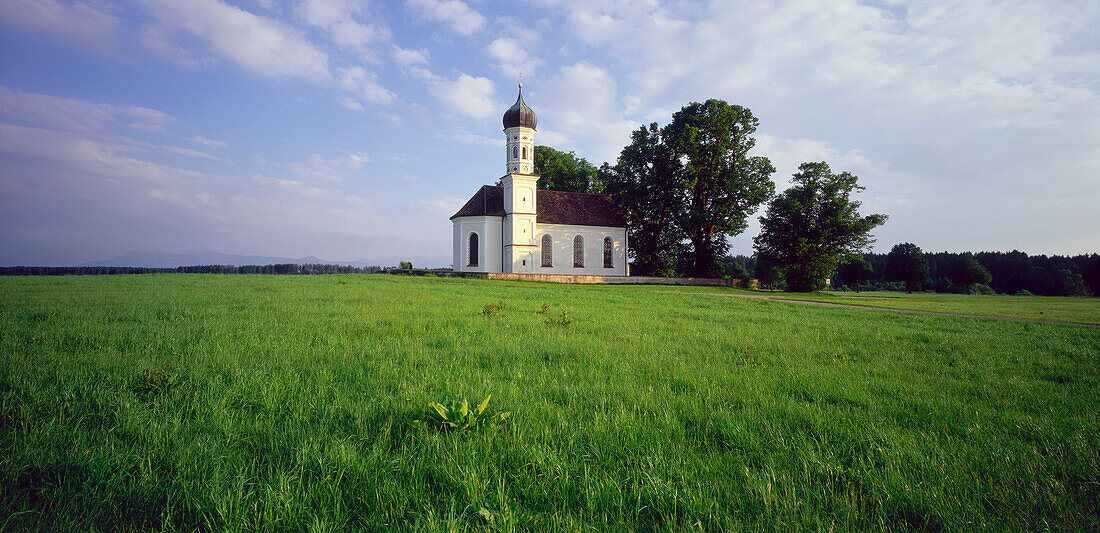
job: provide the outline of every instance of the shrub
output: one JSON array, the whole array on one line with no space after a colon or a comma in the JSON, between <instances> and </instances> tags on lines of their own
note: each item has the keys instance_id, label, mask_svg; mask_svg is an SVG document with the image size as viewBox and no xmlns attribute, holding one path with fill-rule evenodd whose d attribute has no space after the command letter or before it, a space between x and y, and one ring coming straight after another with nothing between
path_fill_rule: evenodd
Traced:
<instances>
[{"instance_id":1,"label":"shrub","mask_svg":"<svg viewBox=\"0 0 1100 533\"><path fill-rule=\"evenodd\" d=\"M547 323L561 327L566 327L571 324L572 320L569 312L564 310L557 316L551 316L547 318Z\"/></svg>"},{"instance_id":2,"label":"shrub","mask_svg":"<svg viewBox=\"0 0 1100 533\"><path fill-rule=\"evenodd\" d=\"M996 294L991 287L983 284L978 283L974 283L969 286L968 290L968 294L975 295L992 295Z\"/></svg>"},{"instance_id":3,"label":"shrub","mask_svg":"<svg viewBox=\"0 0 1100 533\"><path fill-rule=\"evenodd\" d=\"M497 315L501 313L506 309L505 301L501 300L495 303L486 304L482 310L481 314L487 317L492 317Z\"/></svg>"},{"instance_id":4,"label":"shrub","mask_svg":"<svg viewBox=\"0 0 1100 533\"><path fill-rule=\"evenodd\" d=\"M168 370L167 362L159 369L146 368L140 375L133 380L132 389L141 401L151 405L157 399L167 395L172 391L178 380L178 375Z\"/></svg>"},{"instance_id":5,"label":"shrub","mask_svg":"<svg viewBox=\"0 0 1100 533\"><path fill-rule=\"evenodd\" d=\"M424 412L422 418L414 421L416 424L437 429L441 431L459 431L497 428L510 418L512 412L501 410L491 414L484 413L492 395L488 395L477 407L470 409L469 403L465 398L447 403L429 402L428 407Z\"/></svg>"},{"instance_id":6,"label":"shrub","mask_svg":"<svg viewBox=\"0 0 1100 533\"><path fill-rule=\"evenodd\" d=\"M1015 296L1034 296L1032 295L1034 294L1026 289L1021 289L1015 293Z\"/></svg>"}]
</instances>

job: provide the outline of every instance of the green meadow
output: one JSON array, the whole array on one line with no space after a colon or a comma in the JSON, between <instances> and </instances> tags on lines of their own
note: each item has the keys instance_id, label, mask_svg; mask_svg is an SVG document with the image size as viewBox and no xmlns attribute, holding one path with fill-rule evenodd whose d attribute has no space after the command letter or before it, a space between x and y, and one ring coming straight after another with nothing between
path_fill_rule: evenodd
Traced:
<instances>
[{"instance_id":1,"label":"green meadow","mask_svg":"<svg viewBox=\"0 0 1100 533\"><path fill-rule=\"evenodd\" d=\"M784 297L833 303L898 309L975 315L1045 321L1082 323L1100 325L1100 298L1033 296L978 296L930 293L908 294L884 291L867 293L831 292L810 294L784 293Z\"/></svg>"},{"instance_id":2,"label":"green meadow","mask_svg":"<svg viewBox=\"0 0 1100 533\"><path fill-rule=\"evenodd\" d=\"M0 530L339 531L406 529L432 531L720 531L743 530L1098 531L1100 525L1100 328L831 308L702 294L719 290L556 284L379 275L270 276L172 275L0 277ZM463 396L476 403L491 393L489 408L513 413L499 428L448 432L417 423L429 402ZM954 309L968 314L971 301L1005 316L1051 316L1064 299L954 298ZM1096 313L1092 301L1074 313Z\"/></svg>"}]
</instances>

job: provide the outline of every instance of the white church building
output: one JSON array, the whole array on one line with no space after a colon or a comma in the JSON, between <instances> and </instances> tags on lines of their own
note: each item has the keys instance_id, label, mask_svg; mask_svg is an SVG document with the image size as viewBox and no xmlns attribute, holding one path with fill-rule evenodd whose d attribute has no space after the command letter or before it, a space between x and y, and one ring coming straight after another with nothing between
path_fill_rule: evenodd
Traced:
<instances>
[{"instance_id":1,"label":"white church building","mask_svg":"<svg viewBox=\"0 0 1100 533\"><path fill-rule=\"evenodd\" d=\"M502 186L484 186L450 219L453 224L453 270L457 272L489 272L621 276L627 276L627 234L625 220L611 199L605 195L539 190L537 184L540 176L534 173L534 136L537 125L536 115L523 101L521 83L519 98L502 116L506 141L506 173L501 180Z\"/></svg>"}]
</instances>

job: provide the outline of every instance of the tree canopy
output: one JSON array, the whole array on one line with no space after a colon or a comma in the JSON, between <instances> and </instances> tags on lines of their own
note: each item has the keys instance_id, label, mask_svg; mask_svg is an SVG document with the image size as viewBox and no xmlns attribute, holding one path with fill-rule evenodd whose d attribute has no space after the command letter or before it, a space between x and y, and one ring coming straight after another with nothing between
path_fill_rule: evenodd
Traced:
<instances>
[{"instance_id":1,"label":"tree canopy","mask_svg":"<svg viewBox=\"0 0 1100 533\"><path fill-rule=\"evenodd\" d=\"M534 150L534 169L536 174L542 174L538 186L543 189L570 192L591 192L597 176L597 168L583 158L578 158L574 152L562 152L549 146L537 145Z\"/></svg>"},{"instance_id":2,"label":"tree canopy","mask_svg":"<svg viewBox=\"0 0 1100 533\"><path fill-rule=\"evenodd\" d=\"M672 153L662 141L657 123L652 123L647 127L641 127L632 134L632 143L623 149L615 166L603 165L599 173L603 191L614 199L628 224L630 253L635 260L633 272L639 275L672 275L679 258L686 250L683 234L674 223L681 208L679 196L673 193L679 188Z\"/></svg>"},{"instance_id":3,"label":"tree canopy","mask_svg":"<svg viewBox=\"0 0 1100 533\"><path fill-rule=\"evenodd\" d=\"M901 281L905 283L907 292L919 291L923 285L930 280L928 262L920 248L913 243L901 243L893 246L887 257L886 275L888 280L895 281Z\"/></svg>"},{"instance_id":4,"label":"tree canopy","mask_svg":"<svg viewBox=\"0 0 1100 533\"><path fill-rule=\"evenodd\" d=\"M854 257L873 243L870 231L886 221L887 215L877 214L861 216L858 211L861 202L849 199L852 193L864 189L857 184L857 177L846 171L835 175L824 161L801 164L798 172L793 175L793 185L771 201L764 216L760 218L761 232L754 240L754 247L758 256L767 256L785 276L789 291L806 292L824 289L826 279L843 259Z\"/></svg>"},{"instance_id":5,"label":"tree canopy","mask_svg":"<svg viewBox=\"0 0 1100 533\"><path fill-rule=\"evenodd\" d=\"M992 281L992 277L987 269L978 262L971 253L967 252L959 256L952 266L951 275L952 281L958 286L965 288L975 283L984 285L988 285Z\"/></svg>"},{"instance_id":6,"label":"tree canopy","mask_svg":"<svg viewBox=\"0 0 1100 533\"><path fill-rule=\"evenodd\" d=\"M710 99L703 103L692 102L674 114L671 122L662 131L662 139L669 148L680 179L683 204L676 219L677 224L692 245L692 275L703 277L714 275L714 262L728 251L728 238L743 232L747 226L747 217L774 194L775 187L769 176L776 171L766 157L747 155L755 145L754 136L758 122L749 109L717 99Z\"/></svg>"},{"instance_id":7,"label":"tree canopy","mask_svg":"<svg viewBox=\"0 0 1100 533\"><path fill-rule=\"evenodd\" d=\"M703 277L716 275L718 259L726 255L729 237L739 234L747 227L747 217L775 193L770 177L774 170L767 158L747 155L756 142L753 138L758 122L749 109L712 98L703 103L692 102L674 114L670 123L659 130L656 122L633 133L631 144L624 148L615 166L605 166L601 173L604 190L616 200L630 224L632 250L638 273L659 273L679 267L680 272Z\"/></svg>"}]
</instances>

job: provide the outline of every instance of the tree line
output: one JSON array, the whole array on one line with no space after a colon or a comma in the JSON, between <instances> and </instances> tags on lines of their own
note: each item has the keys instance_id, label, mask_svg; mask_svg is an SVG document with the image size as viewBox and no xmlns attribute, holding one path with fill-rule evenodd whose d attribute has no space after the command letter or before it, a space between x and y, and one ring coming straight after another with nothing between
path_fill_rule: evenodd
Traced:
<instances>
[{"instance_id":1,"label":"tree line","mask_svg":"<svg viewBox=\"0 0 1100 533\"><path fill-rule=\"evenodd\" d=\"M903 253L908 258L900 265L895 252L895 262L891 263L890 254L864 253L859 259L867 264L872 273L865 277L846 270L847 265L842 266L831 280L834 288L845 288L856 290L861 288L916 291L920 290L944 293L973 293L1028 294L1054 296L1077 296L1100 295L1100 254L1086 254L1071 256L1029 255L1021 251L1001 252L956 253L948 252L926 253L910 243L902 243L891 250Z\"/></svg>"},{"instance_id":2,"label":"tree line","mask_svg":"<svg viewBox=\"0 0 1100 533\"><path fill-rule=\"evenodd\" d=\"M837 290L853 290L932 291L940 293L995 293L1013 295L1080 296L1100 295L1100 254L1086 254L1071 256L1029 255L1021 251L1003 252L943 252L927 253L911 243L899 243L888 253L864 253L841 264L830 276L830 287ZM787 289L784 279L767 271L767 265L758 263L756 256L739 255L723 258L724 277L745 278L757 278L765 289Z\"/></svg>"},{"instance_id":3,"label":"tree line","mask_svg":"<svg viewBox=\"0 0 1100 533\"><path fill-rule=\"evenodd\" d=\"M384 271L383 267L373 266L359 267L344 265L322 264L270 264L266 265L198 265L173 268L127 267L102 266L65 267L20 266L0 267L0 275L107 275L130 274L179 273L222 274L308 275L337 274L370 274Z\"/></svg>"},{"instance_id":4,"label":"tree line","mask_svg":"<svg viewBox=\"0 0 1100 533\"><path fill-rule=\"evenodd\" d=\"M604 162L599 168L572 152L562 152L546 146L535 146L535 172L542 175L540 186L544 189L607 194L616 202L628 223L632 275L758 278L763 285L801 292L825 289L826 278L836 287L922 291L1057 295L1100 294L1100 262L1095 254L1070 257L1037 255L1032 257L1022 252L926 253L912 243L899 243L887 254L868 253L874 241L870 231L886 222L887 214L861 214L855 195L864 189L850 172L834 172L826 162L805 162L792 177L792 186L778 195L771 177L775 170L766 156L750 155L758 122L749 109L712 98L702 103L692 102L674 114L666 126L653 123L635 130L614 164ZM754 238L753 255L730 257L728 239L746 230L747 218L763 206L761 233Z\"/></svg>"}]
</instances>

